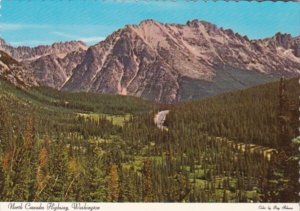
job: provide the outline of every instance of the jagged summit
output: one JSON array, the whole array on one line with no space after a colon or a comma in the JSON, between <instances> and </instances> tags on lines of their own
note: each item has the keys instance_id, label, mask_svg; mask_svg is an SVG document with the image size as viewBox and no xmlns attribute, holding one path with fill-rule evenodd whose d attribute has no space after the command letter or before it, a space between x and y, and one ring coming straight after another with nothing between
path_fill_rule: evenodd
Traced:
<instances>
[{"instance_id":1,"label":"jagged summit","mask_svg":"<svg viewBox=\"0 0 300 211\"><path fill-rule=\"evenodd\" d=\"M140 25L147 24L160 24L160 22L156 21L153 19L146 19L142 21L138 24Z\"/></svg>"},{"instance_id":2,"label":"jagged summit","mask_svg":"<svg viewBox=\"0 0 300 211\"><path fill-rule=\"evenodd\" d=\"M185 24L164 24L150 19L142 21L137 25L128 25L112 34L105 40L89 49L82 63L74 69L74 74L62 89L69 90L79 90L139 96L158 101L169 102L209 95L215 93L253 85L273 77L273 75L293 75L299 72L299 60L293 50L278 49L276 53L272 47L265 47L270 38L260 42L252 41L230 29L222 29L208 22L197 20L189 21ZM240 79L239 74L249 74L248 78ZM215 84L221 77L225 83ZM226 72L236 70L231 74Z\"/></svg>"}]
</instances>

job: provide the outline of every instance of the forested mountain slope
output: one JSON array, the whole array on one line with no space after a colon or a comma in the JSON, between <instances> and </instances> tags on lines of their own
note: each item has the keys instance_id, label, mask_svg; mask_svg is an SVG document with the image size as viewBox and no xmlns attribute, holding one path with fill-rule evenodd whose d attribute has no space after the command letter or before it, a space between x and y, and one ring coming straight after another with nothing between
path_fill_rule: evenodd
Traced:
<instances>
[{"instance_id":1,"label":"forested mountain slope","mask_svg":"<svg viewBox=\"0 0 300 211\"><path fill-rule=\"evenodd\" d=\"M297 135L299 96L297 78L279 83L273 83L197 101L173 105L157 105L135 98L94 94L61 92L46 88L32 89L25 91L1 80L0 91L0 201L62 201L151 202L297 202L299 186L298 179L298 155L299 139L295 139ZM167 120L168 131L157 128L153 120L158 110L170 109ZM258 146L272 148L273 152L251 149L253 142ZM235 146L232 142L241 143L241 148Z\"/></svg>"},{"instance_id":2,"label":"forested mountain slope","mask_svg":"<svg viewBox=\"0 0 300 211\"><path fill-rule=\"evenodd\" d=\"M186 130L193 130L202 133L204 132L214 136L227 137L238 142L251 143L277 148L280 147L280 140L278 140L280 103L279 82L274 82L240 91L224 94L214 97L204 99L200 101L194 101L183 103L174 107L167 118L167 123L170 130L182 133ZM287 108L285 112L287 116L290 128L289 136L289 140L297 136L298 132L299 102L298 96L300 95L300 91L297 78L285 81L285 91Z\"/></svg>"},{"instance_id":3,"label":"forested mountain slope","mask_svg":"<svg viewBox=\"0 0 300 211\"><path fill-rule=\"evenodd\" d=\"M298 78L285 81L272 83L192 102L188 102L172 106L165 106L160 110L170 110L165 123L168 130L158 130L152 121L154 115L138 117L124 130L125 139L131 140L134 149L139 150L145 149L144 144L148 146L152 154L158 154L164 156L169 165L167 172L178 171L182 173L187 169L192 183L188 183L195 189L189 193L189 200L208 201L274 201L296 201L299 188L297 181L298 175L296 171L299 158L297 149L299 145L298 134L299 101L298 97L300 93ZM155 170L156 179L163 183L168 181L161 179ZM165 190L157 188L157 192ZM266 159L270 155L270 162ZM135 140L139 140L138 145Z\"/></svg>"}]
</instances>

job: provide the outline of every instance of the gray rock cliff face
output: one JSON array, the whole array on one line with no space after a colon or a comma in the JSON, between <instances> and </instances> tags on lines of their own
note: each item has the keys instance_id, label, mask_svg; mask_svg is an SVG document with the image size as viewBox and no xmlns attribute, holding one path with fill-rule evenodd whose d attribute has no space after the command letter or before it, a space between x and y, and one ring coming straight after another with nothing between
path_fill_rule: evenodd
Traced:
<instances>
[{"instance_id":1,"label":"gray rock cliff face","mask_svg":"<svg viewBox=\"0 0 300 211\"><path fill-rule=\"evenodd\" d=\"M72 76L62 89L72 91L89 91L138 96L157 101L169 103L184 99L192 99L196 97L207 96L219 93L243 88L272 80L277 77L282 76L291 77L300 73L300 61L296 47L300 41L299 37L294 38L289 35L277 33L273 38L261 40L251 40L236 33L229 29L225 30L207 22L193 20L184 25L174 24L164 24L150 20L146 20L137 25L128 25L124 28L114 33L105 40L96 45L89 48L82 63L75 68Z\"/></svg>"},{"instance_id":2,"label":"gray rock cliff face","mask_svg":"<svg viewBox=\"0 0 300 211\"><path fill-rule=\"evenodd\" d=\"M73 51L69 53L62 57L55 55L57 54L53 54L42 56L35 60L28 62L22 62L27 68L32 70L35 77L41 86L46 86L58 89L60 89L64 84L71 76L73 74L73 70L77 65L81 63L84 57L85 50L76 50L78 51Z\"/></svg>"},{"instance_id":3,"label":"gray rock cliff face","mask_svg":"<svg viewBox=\"0 0 300 211\"><path fill-rule=\"evenodd\" d=\"M0 50L0 78L10 82L11 83L19 87L23 88L27 88L33 86L37 86L39 85L35 78L30 70L26 69L23 65L14 59L6 53Z\"/></svg>"},{"instance_id":4,"label":"gray rock cliff face","mask_svg":"<svg viewBox=\"0 0 300 211\"><path fill-rule=\"evenodd\" d=\"M87 46L83 42L79 41L75 41L55 43L51 45L39 46L33 48L27 47L13 47L7 44L6 44L4 40L0 40L0 48L20 63L25 68L31 71L33 76L38 83L42 86L48 86L54 88L60 89L69 78L72 74L72 70L80 63L81 63L85 53Z\"/></svg>"}]
</instances>

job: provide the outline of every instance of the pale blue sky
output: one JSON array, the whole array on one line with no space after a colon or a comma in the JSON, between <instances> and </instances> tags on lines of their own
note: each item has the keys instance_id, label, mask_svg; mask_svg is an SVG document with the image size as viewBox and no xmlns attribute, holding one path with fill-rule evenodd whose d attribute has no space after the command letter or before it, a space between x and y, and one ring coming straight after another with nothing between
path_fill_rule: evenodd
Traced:
<instances>
[{"instance_id":1,"label":"pale blue sky","mask_svg":"<svg viewBox=\"0 0 300 211\"><path fill-rule=\"evenodd\" d=\"M145 19L154 19L161 22L168 23L185 23L189 20L196 19L205 20L213 23L220 27L226 28L230 28L239 33L254 39L273 36L277 32L291 33L294 37L300 35L300 3L292 2L265 2L261 3L255 2L225 2L221 1L213 2L189 2L178 0L176 2L168 1L164 2L160 1L117 1L108 0L104 1L100 0L22 0L3 0L0 21L0 36L9 43L16 46L21 45L35 46L42 44L50 44L57 41L78 40L80 39L88 44L93 44L103 39L108 35L127 24L136 24Z\"/></svg>"}]
</instances>

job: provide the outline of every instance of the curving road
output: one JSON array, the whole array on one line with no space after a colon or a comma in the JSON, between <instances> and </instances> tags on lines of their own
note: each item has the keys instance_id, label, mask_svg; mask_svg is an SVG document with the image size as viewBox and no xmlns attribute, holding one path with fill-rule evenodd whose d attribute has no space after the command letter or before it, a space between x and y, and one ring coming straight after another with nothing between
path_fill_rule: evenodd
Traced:
<instances>
[{"instance_id":1,"label":"curving road","mask_svg":"<svg viewBox=\"0 0 300 211\"><path fill-rule=\"evenodd\" d=\"M163 130L167 130L169 129L165 126L164 125L165 119L166 121L166 117L169 112L169 110L164 110L159 112L155 115L154 120L154 122L159 129Z\"/></svg>"}]
</instances>

